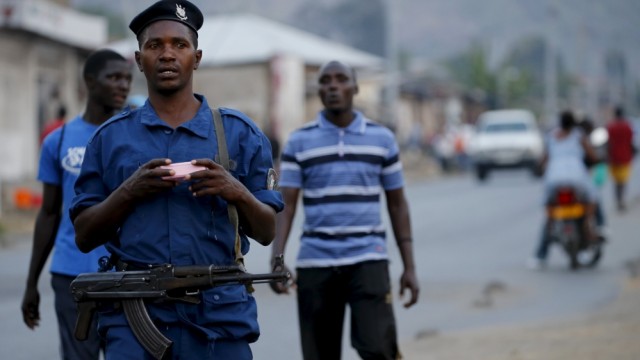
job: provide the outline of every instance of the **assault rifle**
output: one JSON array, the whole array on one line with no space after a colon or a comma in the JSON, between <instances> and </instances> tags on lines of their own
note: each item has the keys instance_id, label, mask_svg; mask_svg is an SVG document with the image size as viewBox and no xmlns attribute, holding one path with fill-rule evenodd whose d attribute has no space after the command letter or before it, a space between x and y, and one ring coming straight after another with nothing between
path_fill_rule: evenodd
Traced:
<instances>
[{"instance_id":1,"label":"assault rifle","mask_svg":"<svg viewBox=\"0 0 640 360\"><path fill-rule=\"evenodd\" d=\"M251 284L268 282L289 281L291 274L285 271L262 274L248 274L241 265L227 266L175 266L168 264L146 270L106 272L80 274L71 284L71 291L78 306L78 316L74 334L77 340L85 340L98 302L120 302L128 322L133 332L144 348L157 359L163 359L170 355L171 340L167 338L155 327L148 314L144 304L144 300L156 302L161 301L177 301L194 304L200 303L200 291L223 285L242 284L251 289ZM284 269L282 254L276 260L276 265L281 264L280 269Z\"/></svg>"}]
</instances>

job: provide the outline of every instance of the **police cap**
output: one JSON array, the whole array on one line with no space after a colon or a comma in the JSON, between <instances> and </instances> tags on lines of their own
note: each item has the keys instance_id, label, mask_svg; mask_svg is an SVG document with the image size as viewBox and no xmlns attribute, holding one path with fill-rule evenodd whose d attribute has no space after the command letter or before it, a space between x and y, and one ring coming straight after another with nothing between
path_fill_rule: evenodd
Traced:
<instances>
[{"instance_id":1,"label":"police cap","mask_svg":"<svg viewBox=\"0 0 640 360\"><path fill-rule=\"evenodd\" d=\"M154 22L162 20L169 20L179 22L194 30L197 37L197 32L201 27L203 23L203 16L201 12L195 5L188 1L184 0L160 0L143 11L134 18L128 26L137 36L148 26Z\"/></svg>"}]
</instances>

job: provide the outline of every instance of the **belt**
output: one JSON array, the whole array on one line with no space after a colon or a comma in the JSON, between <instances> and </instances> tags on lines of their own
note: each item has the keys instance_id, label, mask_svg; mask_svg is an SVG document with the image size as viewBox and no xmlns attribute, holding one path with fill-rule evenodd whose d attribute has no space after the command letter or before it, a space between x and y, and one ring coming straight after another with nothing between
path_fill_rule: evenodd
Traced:
<instances>
[{"instance_id":1,"label":"belt","mask_svg":"<svg viewBox=\"0 0 640 360\"><path fill-rule=\"evenodd\" d=\"M114 253L110 256L105 256L101 257L98 261L99 268L98 272L106 272L111 270L115 268L116 271L131 271L146 270L161 266L163 265L141 264L122 262Z\"/></svg>"},{"instance_id":2,"label":"belt","mask_svg":"<svg viewBox=\"0 0 640 360\"><path fill-rule=\"evenodd\" d=\"M118 259L117 261L116 259L114 266L117 272L118 271L130 271L147 270L158 267L162 266L163 265L141 264L130 263L124 262Z\"/></svg>"}]
</instances>

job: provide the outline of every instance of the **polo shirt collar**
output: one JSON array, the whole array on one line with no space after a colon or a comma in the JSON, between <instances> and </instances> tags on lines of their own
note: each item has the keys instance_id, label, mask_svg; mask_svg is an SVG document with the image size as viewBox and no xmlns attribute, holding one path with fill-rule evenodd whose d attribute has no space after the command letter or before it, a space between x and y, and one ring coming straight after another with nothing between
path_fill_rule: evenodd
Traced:
<instances>
[{"instance_id":1,"label":"polo shirt collar","mask_svg":"<svg viewBox=\"0 0 640 360\"><path fill-rule=\"evenodd\" d=\"M180 125L178 128L182 128L191 132L195 135L205 139L209 137L210 130L212 125L212 114L205 97L199 94L193 94L201 103L200 107L194 117L188 121ZM151 105L148 98L141 110L141 123L147 126L153 127L157 126L164 127L169 127L163 120L159 118L157 114Z\"/></svg>"},{"instance_id":2,"label":"polo shirt collar","mask_svg":"<svg viewBox=\"0 0 640 360\"><path fill-rule=\"evenodd\" d=\"M326 118L323 111L319 111L317 118L317 122L320 128L339 130L344 130L349 133L359 134L363 134L365 132L367 120L361 112L357 111L353 111L355 117L351 123L345 128L341 128L337 126L327 119Z\"/></svg>"}]
</instances>

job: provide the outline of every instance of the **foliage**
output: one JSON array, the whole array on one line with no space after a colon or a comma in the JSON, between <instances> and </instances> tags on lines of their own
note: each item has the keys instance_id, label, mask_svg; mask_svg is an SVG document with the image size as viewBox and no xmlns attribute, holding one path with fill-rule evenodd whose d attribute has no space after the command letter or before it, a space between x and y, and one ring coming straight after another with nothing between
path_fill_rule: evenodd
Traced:
<instances>
[{"instance_id":1,"label":"foliage","mask_svg":"<svg viewBox=\"0 0 640 360\"><path fill-rule=\"evenodd\" d=\"M502 68L513 68L518 69L520 73L525 75L527 79L519 79L522 83L517 85L513 84L516 88L510 88L510 95L515 100L519 101L523 105L537 111L542 111L539 107L544 96L545 82L545 60L547 48L547 42L544 37L538 36L533 36L524 38L517 42L510 48L501 65ZM571 89L574 85L574 76L569 73L560 55L559 54L555 60L557 73L556 75L559 101L561 103L567 103L569 94Z\"/></svg>"},{"instance_id":2,"label":"foliage","mask_svg":"<svg viewBox=\"0 0 640 360\"><path fill-rule=\"evenodd\" d=\"M4 237L6 233L6 228L2 221L0 219L0 244L3 244L5 239L4 238Z\"/></svg>"},{"instance_id":3,"label":"foliage","mask_svg":"<svg viewBox=\"0 0 640 360\"><path fill-rule=\"evenodd\" d=\"M542 113L545 85L545 59L547 46L544 38L539 36L532 36L520 40L511 47L495 69L489 67L486 47L478 42L473 43L468 49L456 56L450 58L444 62L454 78L465 91L474 92L480 90L484 93L487 100L485 105L491 108L504 107L526 107L537 113ZM568 97L571 89L575 84L573 76L568 73L560 55L554 61L556 62L559 103L568 103Z\"/></svg>"},{"instance_id":4,"label":"foliage","mask_svg":"<svg viewBox=\"0 0 640 360\"><path fill-rule=\"evenodd\" d=\"M485 48L482 44L476 42L469 47L466 51L445 61L445 65L449 70L452 76L462 87L475 92L479 90L483 92L487 101L487 106L491 107L495 107L496 97L496 76L491 71L488 66L487 56Z\"/></svg>"}]
</instances>

